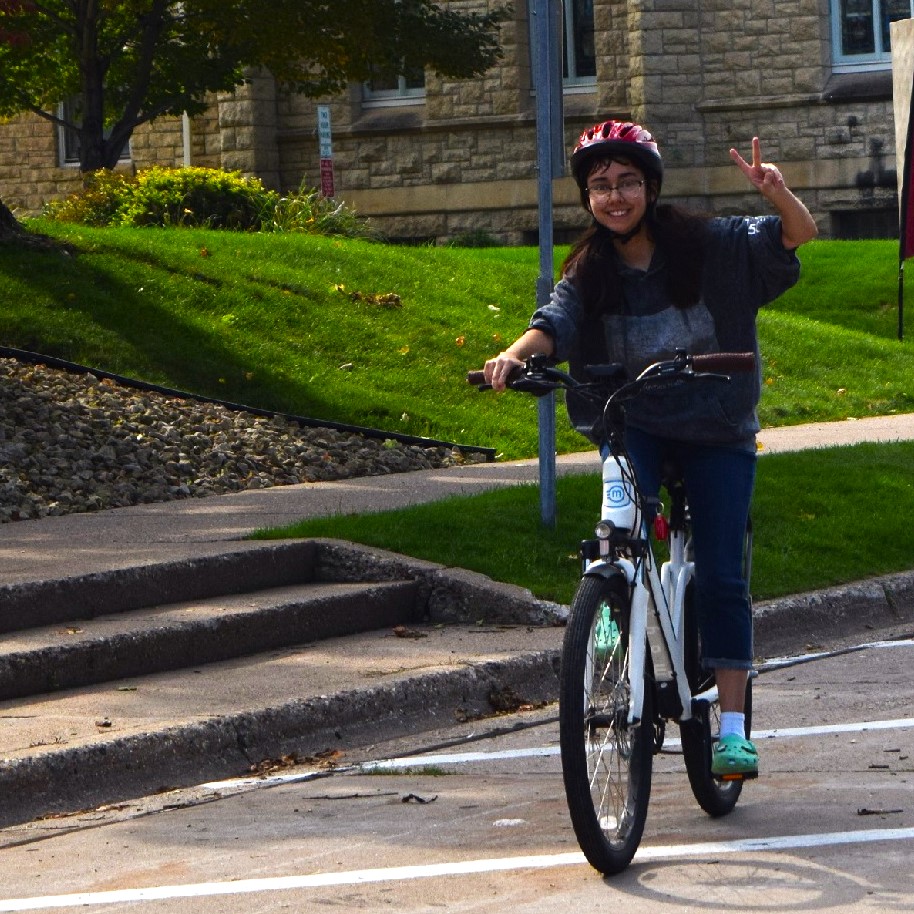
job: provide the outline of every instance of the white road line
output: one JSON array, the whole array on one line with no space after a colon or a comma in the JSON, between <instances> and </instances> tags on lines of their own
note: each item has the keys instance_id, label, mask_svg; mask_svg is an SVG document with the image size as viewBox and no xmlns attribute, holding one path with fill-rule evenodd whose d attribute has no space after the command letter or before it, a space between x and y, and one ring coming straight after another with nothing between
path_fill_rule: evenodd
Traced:
<instances>
[{"instance_id":1,"label":"white road line","mask_svg":"<svg viewBox=\"0 0 914 914\"><path fill-rule=\"evenodd\" d=\"M312 771L257 778L241 778L203 784L201 787L213 791L272 786L318 779L333 774L355 774L441 766L514 760L528 758L557 756L561 750L557 746L505 750L431 754L385 759L336 768L328 771ZM778 728L753 732L752 740L784 739L831 734L914 728L914 718L854 722L841 724ZM669 738L664 741L664 749L677 749L680 745L679 739Z\"/></svg>"},{"instance_id":2,"label":"white road line","mask_svg":"<svg viewBox=\"0 0 914 914\"><path fill-rule=\"evenodd\" d=\"M456 876L516 870L549 868L572 865L584 865L586 861L580 852L551 855L537 855L327 873L155 887L0 900L0 912L37 911L58 908L100 906L120 903L258 893ZM891 841L906 841L914 839L914 827L747 839L728 842L711 842L640 848L634 861L686 858L729 854L785 851L804 848Z\"/></svg>"},{"instance_id":3,"label":"white road line","mask_svg":"<svg viewBox=\"0 0 914 914\"><path fill-rule=\"evenodd\" d=\"M450 764L464 764L477 762L551 756L559 754L558 746L494 752L472 752L419 756L381 760L315 772L293 773L262 778L241 778L205 783L200 787L214 791L239 789L307 781L326 777L332 774L352 774ZM914 726L914 718L886 721L873 721L800 728L782 728L753 732L753 739L791 738L836 733L861 732L867 730L902 729ZM773 658L760 666L760 671L771 671L785 667L869 649L914 648L914 639L870 642L839 650L813 653L789 657ZM669 739L665 741L665 748L676 749L681 745L678 739Z\"/></svg>"},{"instance_id":4,"label":"white road line","mask_svg":"<svg viewBox=\"0 0 914 914\"><path fill-rule=\"evenodd\" d=\"M914 648L914 640L907 639L871 642L834 650L813 652L801 655L773 658L759 665L758 672L768 672L778 669L797 665L817 660L832 658L871 649Z\"/></svg>"}]
</instances>

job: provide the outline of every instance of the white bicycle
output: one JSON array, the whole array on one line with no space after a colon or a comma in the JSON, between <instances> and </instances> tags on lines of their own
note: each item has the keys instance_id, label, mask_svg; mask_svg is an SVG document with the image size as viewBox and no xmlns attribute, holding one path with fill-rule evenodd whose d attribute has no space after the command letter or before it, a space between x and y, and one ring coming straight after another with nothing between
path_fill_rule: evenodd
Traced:
<instances>
[{"instance_id":1,"label":"white bicycle","mask_svg":"<svg viewBox=\"0 0 914 914\"><path fill-rule=\"evenodd\" d=\"M566 798L577 840L589 863L602 874L615 874L628 867L641 841L650 797L653 755L662 749L667 721L678 722L684 759L691 789L700 806L712 817L730 813L741 795L744 776L716 777L711 773L711 751L719 732L718 695L713 673L702 668L700 639L692 587L693 569L688 503L679 468L665 466L662 483L670 498L668 517L659 499L644 496L632 471L622 438L622 404L650 384L688 383L697 378L717 378L725 384L732 372L754 370L753 353L724 353L696 356L679 353L674 359L653 364L634 381L623 383L607 396L607 378L619 370L614 366L590 368L604 382L585 386L536 356L508 382L512 389L538 394L560 388L570 395L598 398L604 406L603 416L609 452L604 461L603 509L593 538L581 542L582 577L572 602L562 649L560 692L560 748ZM746 581L751 569L751 524L747 527L744 554ZM751 676L746 689L746 737L751 728ZM669 556L659 565L655 554L659 542L666 542ZM486 389L480 372L471 372L467 380Z\"/></svg>"}]
</instances>

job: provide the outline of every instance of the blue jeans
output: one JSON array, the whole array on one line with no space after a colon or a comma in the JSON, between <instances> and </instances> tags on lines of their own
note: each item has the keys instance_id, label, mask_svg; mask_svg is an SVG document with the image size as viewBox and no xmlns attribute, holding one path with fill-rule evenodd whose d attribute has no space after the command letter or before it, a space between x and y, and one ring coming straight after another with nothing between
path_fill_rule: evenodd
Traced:
<instances>
[{"instance_id":1,"label":"blue jeans","mask_svg":"<svg viewBox=\"0 0 914 914\"><path fill-rule=\"evenodd\" d=\"M682 470L690 508L695 565L694 587L704 666L709 669L752 669L753 641L751 606L744 571L744 540L755 480L756 456L754 452L733 447L691 443L657 437L636 429L626 428L625 441L640 485L647 495L658 495L663 459L673 459Z\"/></svg>"}]
</instances>

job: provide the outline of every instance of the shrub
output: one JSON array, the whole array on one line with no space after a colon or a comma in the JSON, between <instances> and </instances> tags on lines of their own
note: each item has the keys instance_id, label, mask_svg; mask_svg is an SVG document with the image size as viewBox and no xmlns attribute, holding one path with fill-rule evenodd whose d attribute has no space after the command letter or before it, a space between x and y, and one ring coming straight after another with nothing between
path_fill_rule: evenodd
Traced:
<instances>
[{"instance_id":1,"label":"shrub","mask_svg":"<svg viewBox=\"0 0 914 914\"><path fill-rule=\"evenodd\" d=\"M183 226L270 232L295 232L378 239L379 235L350 208L303 185L297 192L282 196L265 188L259 179L242 177L240 173L197 167L175 169L152 167L132 175L104 170L87 175L84 189L46 207L45 214L58 221L95 226Z\"/></svg>"},{"instance_id":2,"label":"shrub","mask_svg":"<svg viewBox=\"0 0 914 914\"><path fill-rule=\"evenodd\" d=\"M139 172L131 192L118 213L118 224L132 226L185 226L240 230L258 230L265 214L275 205L276 194L264 188L259 179L242 177L240 173L194 167L174 169L154 167Z\"/></svg>"},{"instance_id":3,"label":"shrub","mask_svg":"<svg viewBox=\"0 0 914 914\"><path fill-rule=\"evenodd\" d=\"M81 224L96 227L105 227L116 223L121 209L129 198L137 181L132 175L108 170L101 170L90 174L86 177L83 190L70 195L62 201L50 202L45 208L45 215L60 222Z\"/></svg>"},{"instance_id":4,"label":"shrub","mask_svg":"<svg viewBox=\"0 0 914 914\"><path fill-rule=\"evenodd\" d=\"M298 191L278 199L269 220L263 224L263 231L290 232L378 239L378 234L370 226L367 220L361 218L351 209L331 198L324 197L315 189L302 186Z\"/></svg>"},{"instance_id":5,"label":"shrub","mask_svg":"<svg viewBox=\"0 0 914 914\"><path fill-rule=\"evenodd\" d=\"M453 247L483 248L488 247L498 247L502 245L492 234L482 229L477 229L458 234L448 241L448 246Z\"/></svg>"}]
</instances>

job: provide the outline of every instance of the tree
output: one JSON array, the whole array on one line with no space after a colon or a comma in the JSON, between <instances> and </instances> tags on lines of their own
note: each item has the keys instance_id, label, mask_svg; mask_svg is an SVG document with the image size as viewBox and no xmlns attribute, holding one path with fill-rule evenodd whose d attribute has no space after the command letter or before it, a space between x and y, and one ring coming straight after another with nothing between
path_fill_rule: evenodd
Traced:
<instances>
[{"instance_id":1,"label":"tree","mask_svg":"<svg viewBox=\"0 0 914 914\"><path fill-rule=\"evenodd\" d=\"M342 91L349 82L396 75L424 66L452 79L483 74L500 57L497 26L509 16L507 6L486 14L447 11L431 0L0 0L0 118L29 111L78 133L82 172L114 167L135 128L162 115L198 114L205 110L208 93L231 90L243 83L248 68L264 67L287 89L316 97ZM59 115L59 102L78 96L81 118L70 122Z\"/></svg>"}]
</instances>

